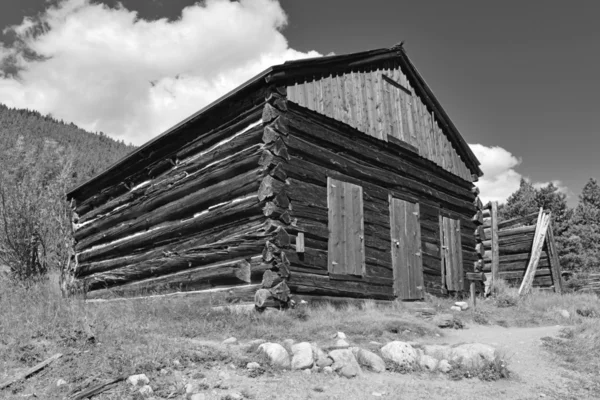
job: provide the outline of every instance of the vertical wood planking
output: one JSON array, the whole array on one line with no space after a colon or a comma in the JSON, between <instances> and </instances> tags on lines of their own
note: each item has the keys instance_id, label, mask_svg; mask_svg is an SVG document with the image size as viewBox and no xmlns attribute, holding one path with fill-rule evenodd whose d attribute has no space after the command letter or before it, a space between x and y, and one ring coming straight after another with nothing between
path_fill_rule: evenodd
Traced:
<instances>
[{"instance_id":1,"label":"vertical wood planking","mask_svg":"<svg viewBox=\"0 0 600 400\"><path fill-rule=\"evenodd\" d=\"M375 104L376 119L376 128L381 136L387 138L387 130L385 129L386 123L385 108L385 104L383 94L383 86L384 82L382 78L382 74L380 70L372 72L373 85L375 96L374 100Z\"/></svg>"},{"instance_id":2,"label":"vertical wood planking","mask_svg":"<svg viewBox=\"0 0 600 400\"><path fill-rule=\"evenodd\" d=\"M394 274L394 287L395 295L402 299L420 299L423 295L423 274L421 244L421 237L419 217L419 205L394 198L390 196L390 210L392 258Z\"/></svg>"},{"instance_id":3,"label":"vertical wood planking","mask_svg":"<svg viewBox=\"0 0 600 400\"><path fill-rule=\"evenodd\" d=\"M329 229L328 252L328 272L336 274L364 275L365 271L364 230L363 197L362 187L350 183L338 181L334 179L328 178L328 225Z\"/></svg>"},{"instance_id":4,"label":"vertical wood planking","mask_svg":"<svg viewBox=\"0 0 600 400\"><path fill-rule=\"evenodd\" d=\"M418 203L413 204L412 213L412 219L414 227L413 247L411 251L414 251L414 265L412 271L412 275L413 283L411 289L413 290L412 294L414 298L419 299L423 298L424 290L424 279L423 274L422 253L421 234L420 219L420 207Z\"/></svg>"},{"instance_id":5,"label":"vertical wood planking","mask_svg":"<svg viewBox=\"0 0 600 400\"><path fill-rule=\"evenodd\" d=\"M340 234L344 236L343 244L344 250L344 274L354 274L356 263L356 252L354 248L354 233L356 229L356 220L355 222L356 211L354 208L354 202L351 184L344 182L339 182L343 188L342 193L343 213L342 217L344 221L344 231Z\"/></svg>"},{"instance_id":6,"label":"vertical wood planking","mask_svg":"<svg viewBox=\"0 0 600 400\"><path fill-rule=\"evenodd\" d=\"M447 241L445 237L444 223L443 218L440 214L438 220L439 221L440 239L440 247L441 269L441 274L442 288L446 289L447 285L447 281L446 277L447 273L446 260L446 250L447 244L446 246Z\"/></svg>"},{"instance_id":7,"label":"vertical wood planking","mask_svg":"<svg viewBox=\"0 0 600 400\"><path fill-rule=\"evenodd\" d=\"M442 220L443 232L443 245L445 266L445 270L446 276L445 275L446 287L449 290L454 290L453 286L454 276L453 261L451 251L452 240L450 222L449 218L443 216Z\"/></svg>"},{"instance_id":8,"label":"vertical wood planking","mask_svg":"<svg viewBox=\"0 0 600 400\"><path fill-rule=\"evenodd\" d=\"M390 87L390 107L392 114L392 121L391 131L393 136L401 140L404 140L402 130L402 118L401 95L400 90L388 84ZM389 71L388 77L399 83L399 71L394 68Z\"/></svg>"},{"instance_id":9,"label":"vertical wood planking","mask_svg":"<svg viewBox=\"0 0 600 400\"><path fill-rule=\"evenodd\" d=\"M329 117L333 117L333 106L334 96L332 92L332 78L329 74L329 76L325 77L322 83L323 85L323 114Z\"/></svg>"},{"instance_id":10,"label":"vertical wood planking","mask_svg":"<svg viewBox=\"0 0 600 400\"><path fill-rule=\"evenodd\" d=\"M306 104L307 108L311 109L312 110L316 110L316 107L314 99L315 99L315 82L313 81L308 81L310 82L306 82L306 91L305 89Z\"/></svg>"},{"instance_id":11,"label":"vertical wood planking","mask_svg":"<svg viewBox=\"0 0 600 400\"><path fill-rule=\"evenodd\" d=\"M335 76L318 77L314 80L293 85L288 88L288 99L308 108L345 123L373 137L386 141L388 134L412 145L418 149L420 155L467 181L471 181L471 173L438 124L434 115L423 103L406 77L398 66L389 63L373 71L354 71ZM408 90L411 94L387 82L382 77L382 73Z\"/></svg>"},{"instance_id":12,"label":"vertical wood planking","mask_svg":"<svg viewBox=\"0 0 600 400\"><path fill-rule=\"evenodd\" d=\"M342 216L343 214L343 204L340 200L342 199L341 192L344 189L334 180L329 177L327 182L328 198L328 228L329 232L328 249L328 272L338 274L343 272L343 265L341 265L344 257L343 250L343 235L344 229Z\"/></svg>"},{"instance_id":13,"label":"vertical wood planking","mask_svg":"<svg viewBox=\"0 0 600 400\"><path fill-rule=\"evenodd\" d=\"M352 203L352 229L347 230L353 234L351 251L353 252L354 266L353 274L361 276L364 275L366 267L365 263L364 240L364 223L363 200L363 194L362 187L357 185L349 184L349 188L348 192L351 193Z\"/></svg>"},{"instance_id":14,"label":"vertical wood planking","mask_svg":"<svg viewBox=\"0 0 600 400\"><path fill-rule=\"evenodd\" d=\"M296 101L300 106L304 106L305 107L307 106L306 101L305 92L306 90L305 83L299 83L301 84L297 84Z\"/></svg>"},{"instance_id":15,"label":"vertical wood planking","mask_svg":"<svg viewBox=\"0 0 600 400\"><path fill-rule=\"evenodd\" d=\"M464 290L464 276L463 257L461 233L461 225L460 220L453 220L455 236L454 240L454 250L456 261L456 270L455 268L456 284L457 290Z\"/></svg>"},{"instance_id":16,"label":"vertical wood planking","mask_svg":"<svg viewBox=\"0 0 600 400\"><path fill-rule=\"evenodd\" d=\"M354 123L355 113L355 108L353 94L353 88L352 75L348 73L340 76L343 81L344 102L347 112L347 116L345 122L351 126L356 127L356 124Z\"/></svg>"}]
</instances>

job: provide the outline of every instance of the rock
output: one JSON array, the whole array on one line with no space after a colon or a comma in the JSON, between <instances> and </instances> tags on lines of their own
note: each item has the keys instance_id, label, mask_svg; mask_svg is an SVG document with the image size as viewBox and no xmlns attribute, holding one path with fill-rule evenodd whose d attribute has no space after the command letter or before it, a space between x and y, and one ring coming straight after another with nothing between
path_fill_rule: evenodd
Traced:
<instances>
[{"instance_id":1,"label":"rock","mask_svg":"<svg viewBox=\"0 0 600 400\"><path fill-rule=\"evenodd\" d=\"M185 390L186 394L193 394L196 390L197 392L197 386L191 383L187 383L185 386Z\"/></svg>"},{"instance_id":2,"label":"rock","mask_svg":"<svg viewBox=\"0 0 600 400\"><path fill-rule=\"evenodd\" d=\"M431 356L426 355L422 355L418 360L418 363L421 368L431 371L435 370L438 364L438 360Z\"/></svg>"},{"instance_id":3,"label":"rock","mask_svg":"<svg viewBox=\"0 0 600 400\"><path fill-rule=\"evenodd\" d=\"M448 373L452 368L450 364L447 360L443 359L438 364L438 370L444 373Z\"/></svg>"},{"instance_id":4,"label":"rock","mask_svg":"<svg viewBox=\"0 0 600 400\"><path fill-rule=\"evenodd\" d=\"M233 337L229 337L231 338L226 339L221 343L225 345L230 345L237 344L237 338Z\"/></svg>"},{"instance_id":5,"label":"rock","mask_svg":"<svg viewBox=\"0 0 600 400\"><path fill-rule=\"evenodd\" d=\"M330 352L328 356L332 358L333 362L332 368L339 374L347 378L351 378L359 375L361 371L360 366L354 356L351 350L347 349L337 349Z\"/></svg>"},{"instance_id":6,"label":"rock","mask_svg":"<svg viewBox=\"0 0 600 400\"><path fill-rule=\"evenodd\" d=\"M382 343L375 341L370 341L369 344L372 345L377 346L381 346L382 344Z\"/></svg>"},{"instance_id":7,"label":"rock","mask_svg":"<svg viewBox=\"0 0 600 400\"><path fill-rule=\"evenodd\" d=\"M335 344L335 347L338 348L347 348L349 347L349 343L343 339L338 339Z\"/></svg>"},{"instance_id":8,"label":"rock","mask_svg":"<svg viewBox=\"0 0 600 400\"><path fill-rule=\"evenodd\" d=\"M67 383L64 379L58 379L55 386L60 387L68 384Z\"/></svg>"},{"instance_id":9,"label":"rock","mask_svg":"<svg viewBox=\"0 0 600 400\"><path fill-rule=\"evenodd\" d=\"M372 396L377 397L383 397L384 393L378 392L372 392Z\"/></svg>"},{"instance_id":10,"label":"rock","mask_svg":"<svg viewBox=\"0 0 600 400\"><path fill-rule=\"evenodd\" d=\"M425 355L431 356L439 360L451 358L452 353L452 349L448 346L440 345L426 345L422 348Z\"/></svg>"},{"instance_id":11,"label":"rock","mask_svg":"<svg viewBox=\"0 0 600 400\"><path fill-rule=\"evenodd\" d=\"M191 400L206 400L206 396L204 394L200 393L197 393L192 395L188 398Z\"/></svg>"},{"instance_id":12,"label":"rock","mask_svg":"<svg viewBox=\"0 0 600 400\"><path fill-rule=\"evenodd\" d=\"M255 370L260 368L260 364L256 362L249 362L248 364L247 362L246 368L249 370Z\"/></svg>"},{"instance_id":13,"label":"rock","mask_svg":"<svg viewBox=\"0 0 600 400\"><path fill-rule=\"evenodd\" d=\"M142 386L146 385L150 382L148 378L145 374L140 374L136 375L132 375L127 378L127 382L133 386Z\"/></svg>"},{"instance_id":14,"label":"rock","mask_svg":"<svg viewBox=\"0 0 600 400\"><path fill-rule=\"evenodd\" d=\"M486 344L476 343L471 343L469 344L463 344L453 348L452 351L452 361L459 362L464 365L469 366L477 363L483 360L490 362L495 359L495 348Z\"/></svg>"},{"instance_id":15,"label":"rock","mask_svg":"<svg viewBox=\"0 0 600 400\"><path fill-rule=\"evenodd\" d=\"M352 350L355 357L359 365L371 371L379 373L385 371L386 368L384 360L376 354L367 350L358 348L353 348ZM356 351L353 350L356 349Z\"/></svg>"},{"instance_id":16,"label":"rock","mask_svg":"<svg viewBox=\"0 0 600 400\"><path fill-rule=\"evenodd\" d=\"M311 343L312 352L313 356L314 364L320 368L327 367L325 366L330 366L333 364L333 360L329 357L327 355L324 351L320 349L316 343Z\"/></svg>"},{"instance_id":17,"label":"rock","mask_svg":"<svg viewBox=\"0 0 600 400\"><path fill-rule=\"evenodd\" d=\"M181 362L179 360L175 359L172 362L175 367L181 367Z\"/></svg>"},{"instance_id":18,"label":"rock","mask_svg":"<svg viewBox=\"0 0 600 400\"><path fill-rule=\"evenodd\" d=\"M244 398L244 396L239 392L230 392L221 397L221 399L226 400L243 400Z\"/></svg>"},{"instance_id":19,"label":"rock","mask_svg":"<svg viewBox=\"0 0 600 400\"><path fill-rule=\"evenodd\" d=\"M312 374L312 370L310 369L305 369L301 371L303 372L303 373L308 375Z\"/></svg>"},{"instance_id":20,"label":"rock","mask_svg":"<svg viewBox=\"0 0 600 400\"><path fill-rule=\"evenodd\" d=\"M450 310L455 311L462 311L462 309L458 306L452 306L451 305Z\"/></svg>"},{"instance_id":21,"label":"rock","mask_svg":"<svg viewBox=\"0 0 600 400\"><path fill-rule=\"evenodd\" d=\"M416 358L416 352L413 347L408 344L404 342L398 341L394 341L389 343L381 349L381 353L384 359L387 359L393 362L402 367L408 367L415 362Z\"/></svg>"},{"instance_id":22,"label":"rock","mask_svg":"<svg viewBox=\"0 0 600 400\"><path fill-rule=\"evenodd\" d=\"M149 396L153 394L153 390L149 385L145 385L141 387L138 392L143 396L145 397Z\"/></svg>"},{"instance_id":23,"label":"rock","mask_svg":"<svg viewBox=\"0 0 600 400\"><path fill-rule=\"evenodd\" d=\"M311 368L313 364L313 354L311 344L307 342L303 342L296 344L292 345L292 358L291 365L292 369L304 369Z\"/></svg>"},{"instance_id":24,"label":"rock","mask_svg":"<svg viewBox=\"0 0 600 400\"><path fill-rule=\"evenodd\" d=\"M339 339L345 339L343 340L347 339L347 335L346 337L345 333L341 332L337 332L336 337Z\"/></svg>"},{"instance_id":25,"label":"rock","mask_svg":"<svg viewBox=\"0 0 600 400\"><path fill-rule=\"evenodd\" d=\"M468 309L469 307L468 303L466 302L455 302L455 306L456 306L460 307L463 311Z\"/></svg>"},{"instance_id":26,"label":"rock","mask_svg":"<svg viewBox=\"0 0 600 400\"><path fill-rule=\"evenodd\" d=\"M292 339L285 339L282 343L283 347L290 353L292 353L292 347L295 343L296 342Z\"/></svg>"},{"instance_id":27,"label":"rock","mask_svg":"<svg viewBox=\"0 0 600 400\"><path fill-rule=\"evenodd\" d=\"M218 375L219 379L224 380L229 380L231 378L230 374L224 371L220 371Z\"/></svg>"},{"instance_id":28,"label":"rock","mask_svg":"<svg viewBox=\"0 0 600 400\"><path fill-rule=\"evenodd\" d=\"M563 318L568 319L570 318L570 313L566 310L562 309L564 310L560 310L560 314Z\"/></svg>"},{"instance_id":29,"label":"rock","mask_svg":"<svg viewBox=\"0 0 600 400\"><path fill-rule=\"evenodd\" d=\"M160 375L165 376L169 374L169 371L168 370L163 368L164 369L162 369L159 371Z\"/></svg>"},{"instance_id":30,"label":"rock","mask_svg":"<svg viewBox=\"0 0 600 400\"><path fill-rule=\"evenodd\" d=\"M433 324L440 328L462 328L463 325L461 321L451 313L446 313L440 314L435 315L432 319Z\"/></svg>"},{"instance_id":31,"label":"rock","mask_svg":"<svg viewBox=\"0 0 600 400\"><path fill-rule=\"evenodd\" d=\"M323 372L326 374L330 374L333 373L333 368L331 366L327 366L323 368Z\"/></svg>"},{"instance_id":32,"label":"rock","mask_svg":"<svg viewBox=\"0 0 600 400\"><path fill-rule=\"evenodd\" d=\"M259 351L263 353L268 357L270 362L272 366L279 368L290 368L291 363L290 358L288 353L284 347L276 343L264 343L259 346Z\"/></svg>"}]
</instances>

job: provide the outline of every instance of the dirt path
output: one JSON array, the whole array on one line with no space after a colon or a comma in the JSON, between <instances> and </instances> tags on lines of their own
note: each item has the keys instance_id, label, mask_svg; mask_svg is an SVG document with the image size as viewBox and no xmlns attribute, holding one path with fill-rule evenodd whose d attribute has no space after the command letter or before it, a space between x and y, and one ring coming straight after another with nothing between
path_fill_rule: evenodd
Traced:
<instances>
[{"instance_id":1,"label":"dirt path","mask_svg":"<svg viewBox=\"0 0 600 400\"><path fill-rule=\"evenodd\" d=\"M445 331L445 336L433 340L429 338L421 342L426 343L452 344L478 342L492 345L506 355L513 376L508 380L493 382L483 382L477 379L453 381L442 375L385 373L377 374L366 372L361 376L350 380L329 375L298 372L287 372L281 375L251 378L235 371L228 371L230 388L252 394L255 399L319 399L323 400L376 399L478 399L585 399L585 395L569 393L568 379L564 377L564 371L553 362L552 356L543 349L540 338L547 336L557 336L562 326L526 328L511 328L474 326L466 329ZM214 398L219 398L219 393L213 393Z\"/></svg>"},{"instance_id":2,"label":"dirt path","mask_svg":"<svg viewBox=\"0 0 600 400\"><path fill-rule=\"evenodd\" d=\"M505 328L497 326L475 326L468 329L448 332L441 341L450 344L454 344L466 342L478 342L494 346L499 352L505 356L513 372L524 382L532 382L539 381L540 377L556 382L559 377L559 371L550 360L550 355L542 348L540 339L547 336L556 337L563 326L558 326L523 328Z\"/></svg>"}]
</instances>

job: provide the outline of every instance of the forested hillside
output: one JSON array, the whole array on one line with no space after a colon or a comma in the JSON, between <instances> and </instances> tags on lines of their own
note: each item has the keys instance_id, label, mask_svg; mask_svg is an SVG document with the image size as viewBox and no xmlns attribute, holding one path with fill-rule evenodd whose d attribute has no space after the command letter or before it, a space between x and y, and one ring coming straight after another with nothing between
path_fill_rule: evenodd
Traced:
<instances>
[{"instance_id":1,"label":"forested hillside","mask_svg":"<svg viewBox=\"0 0 600 400\"><path fill-rule=\"evenodd\" d=\"M133 150L133 146L114 140L103 134L95 134L34 111L13 109L0 104L0 266L8 267L17 278L42 277L49 268L61 268L69 258L71 235L70 215L65 197L67 191L97 174Z\"/></svg>"},{"instance_id":2,"label":"forested hillside","mask_svg":"<svg viewBox=\"0 0 600 400\"><path fill-rule=\"evenodd\" d=\"M37 149L52 148L63 154L71 154L73 158L73 184L79 184L97 174L132 151L135 147L113 139L102 133L97 134L88 132L71 123L65 123L48 116L44 116L35 111L19 109L11 109L0 103L0 149L3 149L3 153L11 152L17 148L30 150ZM4 168L10 157L0 157L0 168Z\"/></svg>"}]
</instances>

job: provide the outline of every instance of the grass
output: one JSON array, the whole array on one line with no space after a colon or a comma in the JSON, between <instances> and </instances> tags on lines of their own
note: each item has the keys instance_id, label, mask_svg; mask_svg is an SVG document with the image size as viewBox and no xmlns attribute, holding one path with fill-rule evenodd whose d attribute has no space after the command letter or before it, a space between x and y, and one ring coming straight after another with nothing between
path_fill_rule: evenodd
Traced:
<instances>
[{"instance_id":1,"label":"grass","mask_svg":"<svg viewBox=\"0 0 600 400\"><path fill-rule=\"evenodd\" d=\"M47 280L27 288L7 282L0 283L0 308L2 315L0 322L0 381L59 352L65 354L58 363L60 374L69 377L70 382L80 383L94 375L98 380L111 378L126 373L143 373L157 377L160 370L166 367L175 368L193 365L207 366L226 363L247 362L224 350L217 350L202 341L221 341L232 336L242 340L261 339L280 342L285 338L333 343L333 335L339 331L345 332L357 344L370 341L409 340L439 333L438 329L411 314L399 302L383 307L367 300L360 306L334 307L330 304L291 312L237 312L229 308L213 309L202 308L191 298L142 300L84 304L81 300L63 298L59 292L56 275ZM94 343L89 342L87 333L90 329L94 336ZM18 392L24 388L15 384L12 390ZM48 375L49 380L62 377ZM50 380L44 385L53 386Z\"/></svg>"},{"instance_id":2,"label":"grass","mask_svg":"<svg viewBox=\"0 0 600 400\"><path fill-rule=\"evenodd\" d=\"M329 304L284 312L273 311L262 313L236 311L228 308L208 309L199 306L193 298L167 298L90 304L74 299L64 299L59 292L56 276L28 288L0 281L0 381L59 352L65 355L51 367L24 383L11 386L10 393L18 397L32 386L49 388L44 394L47 399L64 397L66 388L55 388L55 381L60 378L68 378L71 388L91 379L94 383L126 373L146 373L153 382L165 382L161 389L165 397L174 386L160 371L166 368L177 371L234 364L243 369L248 361L255 361L255 355L234 353L222 348L216 348L205 341L221 341L232 336L241 341L256 339L281 342L285 339L317 341L325 347L334 343L333 335L339 331L346 333L354 344L368 346L369 341L413 340L443 333L429 322L415 316L400 301L383 306L371 301L340 307ZM532 326L559 324L573 326L565 334L569 339L547 342L548 348L558 355L572 370L590 373L600 368L600 304L596 295L569 293L562 296L541 292L524 297L516 296L515 289L499 284L492 297L478 300L477 309L456 314L461 318L472 323L509 326ZM505 364L499 359L495 362L469 369L456 368L453 377L478 377L483 380L493 380L506 377ZM431 297L426 300L439 312L447 313L454 300ZM258 375L275 373L263 368L252 373ZM90 330L95 335L92 343L87 336Z\"/></svg>"},{"instance_id":3,"label":"grass","mask_svg":"<svg viewBox=\"0 0 600 400\"><path fill-rule=\"evenodd\" d=\"M520 327L528 327L559 324L564 325L572 325L582 323L590 319L580 314L596 315L600 316L600 301L597 295L590 293L565 293L558 295L552 292L534 290L528 296L518 296L518 289L510 286L501 281L492 290L492 295L486 298L478 298L475 311L471 308L466 312L460 313L460 317L468 321L482 325L492 325ZM440 312L448 312L450 306L458 299L429 296L428 301ZM569 316L565 317L562 311L567 311Z\"/></svg>"}]
</instances>

